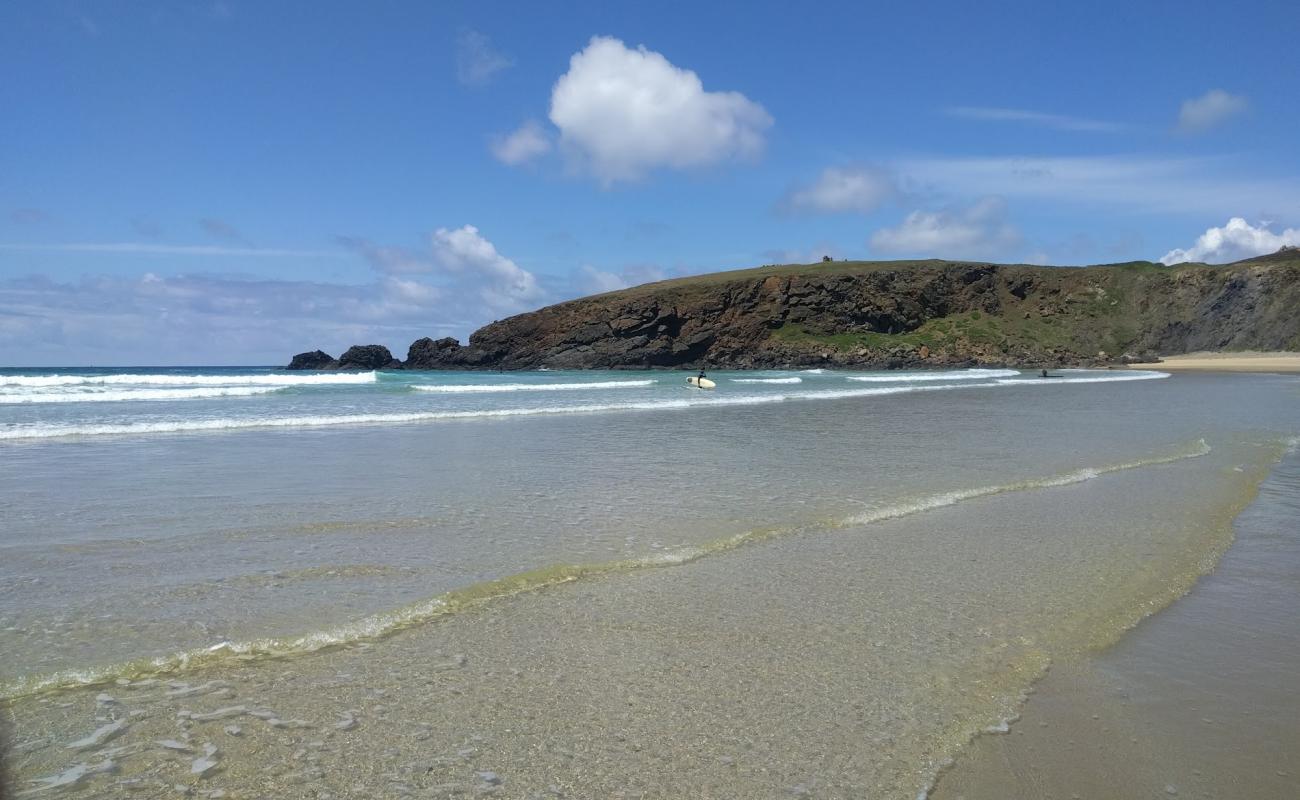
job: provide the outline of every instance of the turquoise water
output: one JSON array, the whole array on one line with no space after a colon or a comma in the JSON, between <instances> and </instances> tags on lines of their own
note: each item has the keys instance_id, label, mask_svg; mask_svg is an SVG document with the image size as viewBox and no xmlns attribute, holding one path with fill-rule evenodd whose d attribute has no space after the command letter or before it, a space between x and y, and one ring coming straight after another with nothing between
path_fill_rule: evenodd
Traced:
<instances>
[{"instance_id":1,"label":"turquoise water","mask_svg":"<svg viewBox=\"0 0 1300 800\"><path fill-rule=\"evenodd\" d=\"M529 798L553 782L570 796L778 796L804 788L831 797L914 797L969 735L1008 716L1044 664L1109 637L1184 590L1230 542L1230 520L1300 427L1300 379L1284 376L1165 375L1157 372L1071 371L1049 381L1013 371L712 373L717 391L687 389L684 373L287 373L274 370L3 371L0 386L0 682L14 709L21 781L76 796L190 789L281 796L453 796L462 789ZM240 706L285 724L232 711L224 723L186 720ZM210 774L189 771L210 745L223 766ZM191 755L150 744L184 734ZM101 744L64 748L120 721ZM501 786L474 776L509 766Z\"/></svg>"},{"instance_id":2,"label":"turquoise water","mask_svg":"<svg viewBox=\"0 0 1300 800\"><path fill-rule=\"evenodd\" d=\"M1010 388L1040 379L1014 370L974 369L918 373L843 373L818 370L713 374L720 390L710 392L687 387L684 374L657 372L541 372L519 373L409 372L304 373L258 368L119 368L110 370L0 370L0 440L35 440L61 437L352 425L406 424L490 417L697 409L967 389ZM1161 378L1162 372L1113 373L1066 370L1054 382L1069 384Z\"/></svg>"}]
</instances>

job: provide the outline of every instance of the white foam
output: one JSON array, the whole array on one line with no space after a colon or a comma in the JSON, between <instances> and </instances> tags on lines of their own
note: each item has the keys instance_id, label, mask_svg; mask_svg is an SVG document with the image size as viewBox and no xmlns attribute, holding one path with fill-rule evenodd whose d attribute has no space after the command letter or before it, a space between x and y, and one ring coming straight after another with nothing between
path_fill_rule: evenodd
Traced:
<instances>
[{"instance_id":1,"label":"white foam","mask_svg":"<svg viewBox=\"0 0 1300 800\"><path fill-rule=\"evenodd\" d=\"M472 419L634 411L664 411L758 405L803 400L826 400L860 398L935 391L948 391L1011 386L1149 379L1168 377L1167 373L1119 373L1103 378L1081 378L1052 381L1011 381L999 379L985 382L966 381L943 384L909 384L859 389L838 389L744 395L696 394L689 398L645 400L632 402L489 409L334 415L308 415L289 417L258 417L175 420L141 423L57 424L41 423L0 426L0 440L25 440L86 436L218 431L266 428L300 428L351 425L414 423L441 420Z\"/></svg>"},{"instance_id":2,"label":"white foam","mask_svg":"<svg viewBox=\"0 0 1300 800\"><path fill-rule=\"evenodd\" d=\"M0 375L0 387L10 386L42 387L116 385L170 386L220 386L253 385L278 386L347 385L374 383L379 379L375 371L367 372L327 374L302 374L296 375L268 373L264 374L196 375L162 374L58 375L24 376Z\"/></svg>"},{"instance_id":3,"label":"white foam","mask_svg":"<svg viewBox=\"0 0 1300 800\"><path fill-rule=\"evenodd\" d=\"M5 393L0 389L0 404L26 404L49 403L149 401L164 401L226 397L246 397L281 391L283 387L271 386L255 386L251 387L229 387L162 389L85 390L56 392Z\"/></svg>"},{"instance_id":4,"label":"white foam","mask_svg":"<svg viewBox=\"0 0 1300 800\"><path fill-rule=\"evenodd\" d=\"M1051 379L1045 379L1034 377L1015 379L998 379L997 383L1003 385L1037 385L1041 386L1067 384L1120 382L1159 379L1171 377L1169 373L1153 371L1129 371L1125 370L1103 375L1090 375L1070 372L1068 371L1057 378Z\"/></svg>"},{"instance_id":5,"label":"white foam","mask_svg":"<svg viewBox=\"0 0 1300 800\"><path fill-rule=\"evenodd\" d=\"M992 378L1002 378L1020 376L1019 370L1003 369L968 369L957 371L920 372L901 372L895 375L849 376L846 380L861 382L879 382L883 383L976 380L986 380Z\"/></svg>"},{"instance_id":6,"label":"white foam","mask_svg":"<svg viewBox=\"0 0 1300 800\"><path fill-rule=\"evenodd\" d=\"M809 374L823 374L828 371L824 368L812 368L801 370L801 372Z\"/></svg>"},{"instance_id":7,"label":"white foam","mask_svg":"<svg viewBox=\"0 0 1300 800\"><path fill-rule=\"evenodd\" d=\"M854 515L844 520L841 524L847 526L871 524L958 504L963 501L1015 491L1065 486L1091 480L1104 474L1148 466L1171 463L1185 459L1201 457L1211 452L1211 446L1202 438L1186 451L1174 454L1092 468L1084 468L1062 474L1026 480L1008 484L979 487L931 495Z\"/></svg>"},{"instance_id":8,"label":"white foam","mask_svg":"<svg viewBox=\"0 0 1300 800\"><path fill-rule=\"evenodd\" d=\"M545 384L518 383L504 384L439 385L429 384L416 384L411 387L421 391L441 393L488 393L511 392L598 390L645 387L653 385L658 381L653 379L631 380Z\"/></svg>"},{"instance_id":9,"label":"white foam","mask_svg":"<svg viewBox=\"0 0 1300 800\"><path fill-rule=\"evenodd\" d=\"M731 382L745 384L797 384L802 383L802 378L796 377L784 377L782 378L739 378L731 379Z\"/></svg>"}]
</instances>

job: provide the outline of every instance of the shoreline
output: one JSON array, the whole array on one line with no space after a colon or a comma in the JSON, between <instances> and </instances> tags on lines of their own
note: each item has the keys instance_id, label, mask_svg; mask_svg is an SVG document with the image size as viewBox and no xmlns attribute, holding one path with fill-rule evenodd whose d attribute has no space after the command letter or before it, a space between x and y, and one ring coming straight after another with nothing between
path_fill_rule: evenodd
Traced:
<instances>
[{"instance_id":1,"label":"shoreline","mask_svg":"<svg viewBox=\"0 0 1300 800\"><path fill-rule=\"evenodd\" d=\"M1166 356L1159 362L1127 364L1126 369L1153 369L1173 372L1188 371L1259 373L1300 373L1300 352L1281 351L1263 352L1254 351L1232 352L1217 352L1202 351L1185 354Z\"/></svg>"},{"instance_id":2,"label":"shoreline","mask_svg":"<svg viewBox=\"0 0 1300 800\"><path fill-rule=\"evenodd\" d=\"M973 738L927 796L931 800L989 797L1028 800L1045 796L1153 796L1191 791L1200 796L1230 796L1240 780L1253 780L1257 796L1281 796L1300 788L1295 771L1284 767L1287 749L1300 743L1300 727L1290 722L1289 677L1268 666L1286 661L1268 649L1284 650L1289 641L1300 639L1300 626L1285 623L1287 598L1269 600L1270 587L1255 585L1258 579L1285 579L1287 564L1261 566L1280 555L1261 551L1259 537L1270 538L1268 526L1260 522L1277 504L1265 488L1297 474L1297 461L1293 445L1267 470L1248 504L1232 518L1233 541L1210 568L1182 595L1147 616L1106 647L1093 654L1054 663L1033 684L1014 722L1005 730L989 731ZM1263 606L1257 621L1238 596L1252 586ZM1300 549L1293 543L1280 556L1293 562ZM1285 607L1277 619L1270 617L1269 605Z\"/></svg>"}]
</instances>

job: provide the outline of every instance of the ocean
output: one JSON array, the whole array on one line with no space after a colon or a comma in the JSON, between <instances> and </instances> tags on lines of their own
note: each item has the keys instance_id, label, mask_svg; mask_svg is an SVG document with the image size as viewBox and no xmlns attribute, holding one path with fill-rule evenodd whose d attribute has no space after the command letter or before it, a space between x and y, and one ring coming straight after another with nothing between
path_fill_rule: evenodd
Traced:
<instances>
[{"instance_id":1,"label":"ocean","mask_svg":"<svg viewBox=\"0 0 1300 800\"><path fill-rule=\"evenodd\" d=\"M261 368L0 369L0 690L10 715L15 789L45 797L398 797L907 797L928 793L997 731L1014 730L1035 687L1144 636L1142 620L1176 602L1233 546L1235 520L1294 463L1300 434L1300 377L1275 375L1169 375L1157 371L1063 370L1050 380L1020 370L712 372L716 391L693 390L680 372L307 373ZM1300 742L1293 691L1269 734ZM1282 504L1280 529L1300 537L1300 509ZM1235 609L1259 603L1247 580ZM1270 658L1300 656L1293 644L1269 649Z\"/></svg>"}]
</instances>

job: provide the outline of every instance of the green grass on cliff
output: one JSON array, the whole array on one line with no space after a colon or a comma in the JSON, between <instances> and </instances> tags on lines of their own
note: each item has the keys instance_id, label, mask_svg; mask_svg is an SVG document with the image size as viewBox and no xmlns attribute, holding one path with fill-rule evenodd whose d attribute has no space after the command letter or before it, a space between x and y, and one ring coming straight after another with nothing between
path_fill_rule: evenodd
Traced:
<instances>
[{"instance_id":1,"label":"green grass on cliff","mask_svg":"<svg viewBox=\"0 0 1300 800\"><path fill-rule=\"evenodd\" d=\"M1000 315L992 315L977 311L929 320L916 330L894 334L874 332L822 332L803 325L787 325L773 331L771 338L775 341L803 348L824 348L849 353L862 349L874 351L927 346L934 352L965 342L985 346L1008 353L1025 348L1071 348L1122 353L1132 344L1137 332L1137 324L1122 318L1119 304L1091 302L1081 315L1062 319L1060 315L1040 316L1031 312L1027 319L1023 312Z\"/></svg>"}]
</instances>

